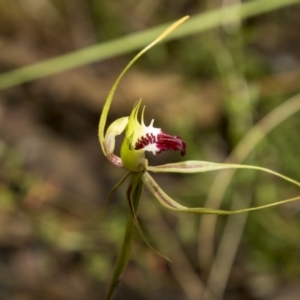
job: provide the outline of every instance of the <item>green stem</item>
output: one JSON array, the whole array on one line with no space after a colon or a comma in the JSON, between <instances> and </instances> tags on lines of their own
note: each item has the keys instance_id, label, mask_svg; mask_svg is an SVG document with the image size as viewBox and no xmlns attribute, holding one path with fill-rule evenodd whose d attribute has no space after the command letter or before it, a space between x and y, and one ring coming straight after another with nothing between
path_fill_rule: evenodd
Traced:
<instances>
[{"instance_id":1,"label":"green stem","mask_svg":"<svg viewBox=\"0 0 300 300\"><path fill-rule=\"evenodd\" d=\"M105 299L107 300L111 300L115 292L116 288L123 273L128 263L130 257L131 247L131 239L134 226L134 218L131 212L129 218L127 222L125 233L120 251L116 262L115 267L107 295ZM136 213L138 208L141 197L142 189L143 191L143 183L140 179L142 174L140 173L133 173L128 187L127 194L128 201L131 202Z\"/></svg>"}]
</instances>

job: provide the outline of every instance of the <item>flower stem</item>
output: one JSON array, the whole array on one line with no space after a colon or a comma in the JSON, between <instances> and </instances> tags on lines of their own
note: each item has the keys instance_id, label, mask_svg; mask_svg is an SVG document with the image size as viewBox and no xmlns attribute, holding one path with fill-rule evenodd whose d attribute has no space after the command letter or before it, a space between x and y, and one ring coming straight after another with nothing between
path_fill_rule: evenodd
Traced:
<instances>
[{"instance_id":1,"label":"flower stem","mask_svg":"<svg viewBox=\"0 0 300 300\"><path fill-rule=\"evenodd\" d=\"M123 273L128 263L130 257L131 247L131 239L134 226L134 217L131 212L128 219L122 244L115 266L113 274L109 288L105 300L111 300L115 292L116 288ZM143 183L141 180L141 173L133 173L128 187L127 194L128 201L132 203L135 213L137 212L138 206L141 198L141 194L143 189Z\"/></svg>"}]
</instances>

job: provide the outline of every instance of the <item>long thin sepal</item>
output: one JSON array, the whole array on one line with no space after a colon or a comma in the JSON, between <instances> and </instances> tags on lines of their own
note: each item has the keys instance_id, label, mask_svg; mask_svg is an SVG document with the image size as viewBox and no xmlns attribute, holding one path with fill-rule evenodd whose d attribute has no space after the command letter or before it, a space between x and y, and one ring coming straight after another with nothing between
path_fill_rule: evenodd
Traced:
<instances>
[{"instance_id":1,"label":"long thin sepal","mask_svg":"<svg viewBox=\"0 0 300 300\"><path fill-rule=\"evenodd\" d=\"M110 191L106 198L101 212L100 215L101 217L104 214L107 207L112 197L117 190L125 181L129 176L130 174L130 172L127 172L126 175L121 178L114 186Z\"/></svg>"},{"instance_id":2,"label":"long thin sepal","mask_svg":"<svg viewBox=\"0 0 300 300\"><path fill-rule=\"evenodd\" d=\"M145 185L160 203L165 207L170 210L181 212L196 214L206 214L225 215L229 215L242 213L251 211L258 210L287 203L300 200L300 196L268 204L255 207L231 211L199 207L195 208L190 208L182 205L177 202L170 197L164 192L150 175L147 171L143 176L142 179Z\"/></svg>"},{"instance_id":3,"label":"long thin sepal","mask_svg":"<svg viewBox=\"0 0 300 300\"><path fill-rule=\"evenodd\" d=\"M157 172L183 173L196 173L228 169L249 169L263 171L279 177L300 187L300 183L290 178L279 173L266 168L255 166L246 165L232 164L215 163L203 161L185 161L183 162L173 163L156 166L148 166L147 169L148 171Z\"/></svg>"},{"instance_id":4,"label":"long thin sepal","mask_svg":"<svg viewBox=\"0 0 300 300\"><path fill-rule=\"evenodd\" d=\"M127 198L130 209L134 223L135 226L139 234L144 241L150 249L163 258L168 261L171 262L171 260L153 247L148 240L144 234L139 224L137 217L137 208L139 207L135 207L134 203L136 202L134 191L136 190L135 185L140 185L140 184L144 185L141 179L142 175L142 173L134 173L136 174L132 174L132 179L128 188L127 194Z\"/></svg>"},{"instance_id":5,"label":"long thin sepal","mask_svg":"<svg viewBox=\"0 0 300 300\"><path fill-rule=\"evenodd\" d=\"M98 136L99 140L102 150L105 155L107 154L105 149L104 142L104 131L108 114L113 97L116 89L119 83L123 77L130 68L141 56L167 36L190 17L186 16L174 23L169 27L151 43L139 52L128 64L123 70L114 83L109 93L104 105L101 115L99 123L98 132Z\"/></svg>"}]
</instances>

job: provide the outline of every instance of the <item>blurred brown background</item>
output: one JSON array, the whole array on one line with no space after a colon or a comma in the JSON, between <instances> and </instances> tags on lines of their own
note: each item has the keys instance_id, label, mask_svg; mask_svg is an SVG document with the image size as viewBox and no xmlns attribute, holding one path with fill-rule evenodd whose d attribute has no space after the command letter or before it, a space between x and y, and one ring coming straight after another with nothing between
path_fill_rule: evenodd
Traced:
<instances>
[{"instance_id":1,"label":"blurred brown background","mask_svg":"<svg viewBox=\"0 0 300 300\"><path fill-rule=\"evenodd\" d=\"M110 189L125 173L111 165L103 157L97 139L99 115L107 94L116 77L133 55L131 53L1 91L0 98L0 299L19 300L43 299L60 300L103 299L121 241L128 213L124 187L119 189L102 219L98 214ZM147 106L146 117L147 123L155 117L155 124L171 134L180 135L187 143L187 158L222 162L251 128L268 113L299 92L300 6L292 6L209 31L158 46L143 57L124 78L116 94L108 122L129 114L134 102L141 97ZM227 1L137 1L133 0L119 1L84 0L71 1L39 0L0 0L0 73L103 42L177 19L186 14L193 15L226 5ZM208 280L216 249L206 257L201 254L206 245L199 232L206 232L199 216L177 214L164 210L149 193L145 193L140 213L142 227L153 244L163 253L171 252L172 265L148 249L137 233L133 239L132 259L122 279L115 299L201 299L195 295ZM228 261L229 272L223 293L224 299L270 299L283 300L298 299L300 270L299 205L295 203L250 214L234 250L232 266ZM292 117L278 125L256 148L244 163L265 166L299 181L300 113L295 113ZM239 171L224 196L222 207L229 209L233 198L241 207L272 202L295 196L300 192L290 184L268 175L250 171ZM165 175L156 177L166 191L183 204L191 206L204 206L215 172L193 176ZM150 160L153 165L182 159L178 153L165 153ZM219 244L227 218L220 217L210 246ZM234 228L239 229L238 220Z\"/></svg>"}]
</instances>

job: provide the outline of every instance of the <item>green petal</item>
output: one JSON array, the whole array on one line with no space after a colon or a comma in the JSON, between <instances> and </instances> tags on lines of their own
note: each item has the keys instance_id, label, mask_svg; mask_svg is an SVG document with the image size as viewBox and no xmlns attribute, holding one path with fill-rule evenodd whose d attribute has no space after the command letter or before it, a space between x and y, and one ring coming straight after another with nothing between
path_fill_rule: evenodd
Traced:
<instances>
[{"instance_id":1,"label":"green petal","mask_svg":"<svg viewBox=\"0 0 300 300\"><path fill-rule=\"evenodd\" d=\"M110 154L114 152L115 144L115 137L121 134L125 129L128 123L128 117L123 117L116 120L109 126L105 135L104 145L107 154Z\"/></svg>"}]
</instances>

